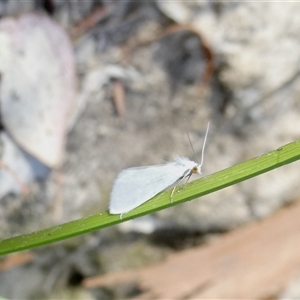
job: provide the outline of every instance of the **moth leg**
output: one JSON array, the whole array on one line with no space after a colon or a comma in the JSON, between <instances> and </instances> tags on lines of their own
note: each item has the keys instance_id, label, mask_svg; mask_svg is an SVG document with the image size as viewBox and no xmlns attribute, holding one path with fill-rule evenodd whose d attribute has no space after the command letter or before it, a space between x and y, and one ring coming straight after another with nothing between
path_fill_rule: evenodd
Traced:
<instances>
[{"instance_id":1,"label":"moth leg","mask_svg":"<svg viewBox=\"0 0 300 300\"><path fill-rule=\"evenodd\" d=\"M176 184L174 188L172 190L170 198L170 203L173 203L173 196L175 192L176 189L180 184L186 177L184 177L180 179L178 183L179 184ZM187 184L192 174L192 173L187 176L187 182L186 180L185 185Z\"/></svg>"},{"instance_id":2,"label":"moth leg","mask_svg":"<svg viewBox=\"0 0 300 300\"><path fill-rule=\"evenodd\" d=\"M177 186L176 184L175 186L172 190L170 198L170 203L173 203L173 195Z\"/></svg>"},{"instance_id":3,"label":"moth leg","mask_svg":"<svg viewBox=\"0 0 300 300\"><path fill-rule=\"evenodd\" d=\"M191 174L187 176L187 179L185 183L183 188L185 188L185 187L192 175L192 172Z\"/></svg>"}]
</instances>

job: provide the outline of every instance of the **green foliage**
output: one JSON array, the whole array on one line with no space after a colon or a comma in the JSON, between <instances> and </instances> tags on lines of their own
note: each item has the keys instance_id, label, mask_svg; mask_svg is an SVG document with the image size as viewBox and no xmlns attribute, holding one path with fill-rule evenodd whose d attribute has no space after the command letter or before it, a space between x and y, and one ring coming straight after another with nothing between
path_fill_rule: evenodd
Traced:
<instances>
[{"instance_id":1,"label":"green foliage","mask_svg":"<svg viewBox=\"0 0 300 300\"><path fill-rule=\"evenodd\" d=\"M120 215L110 215L107 211L53 227L23 235L14 237L0 241L0 255L6 254L45 245L83 234L120 223L125 221L151 213L194 199L248 179L259 175L279 167L293 162L300 159L300 140L281 147L276 150L213 174L187 184L180 192L175 192L171 204L170 197L171 190L164 192L156 196L144 204L128 213L123 215L121 220Z\"/></svg>"}]
</instances>

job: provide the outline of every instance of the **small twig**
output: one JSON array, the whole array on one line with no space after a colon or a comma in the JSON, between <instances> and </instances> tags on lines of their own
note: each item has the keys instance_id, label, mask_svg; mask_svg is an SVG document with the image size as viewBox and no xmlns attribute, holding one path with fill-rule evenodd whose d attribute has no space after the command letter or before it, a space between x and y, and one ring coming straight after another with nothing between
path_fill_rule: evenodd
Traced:
<instances>
[{"instance_id":1,"label":"small twig","mask_svg":"<svg viewBox=\"0 0 300 300\"><path fill-rule=\"evenodd\" d=\"M128 63L130 59L129 59L134 50L134 49L145 46L156 41L164 38L167 36L183 30L189 31L195 34L199 38L201 46L201 49L204 53L206 57L206 67L202 78L200 83L200 87L207 86L212 76L215 67L214 56L213 52L211 48L202 35L198 29L191 25L186 24L186 25L177 24L169 27L156 37L142 42L136 45L130 46L123 48L124 53L123 55L125 63Z\"/></svg>"},{"instance_id":2,"label":"small twig","mask_svg":"<svg viewBox=\"0 0 300 300\"><path fill-rule=\"evenodd\" d=\"M20 178L10 167L0 160L0 168L2 168L6 170L15 180L20 187L22 191L22 193L27 194L29 191L28 187L23 182Z\"/></svg>"},{"instance_id":3,"label":"small twig","mask_svg":"<svg viewBox=\"0 0 300 300\"><path fill-rule=\"evenodd\" d=\"M112 98L116 112L119 117L124 117L126 112L125 99L125 93L124 86L122 81L118 79L114 79L112 82L113 85L112 90Z\"/></svg>"},{"instance_id":4,"label":"small twig","mask_svg":"<svg viewBox=\"0 0 300 300\"><path fill-rule=\"evenodd\" d=\"M24 253L18 253L7 257L2 261L0 263L0 271L5 271L17 266L25 264L32 261L35 257L33 253L31 252L26 252Z\"/></svg>"},{"instance_id":5,"label":"small twig","mask_svg":"<svg viewBox=\"0 0 300 300\"><path fill-rule=\"evenodd\" d=\"M84 33L88 30L92 28L100 21L105 17L107 16L109 12L105 6L102 6L95 9L95 10L84 19L72 27L70 31L71 36L73 36L75 37L80 35Z\"/></svg>"}]
</instances>

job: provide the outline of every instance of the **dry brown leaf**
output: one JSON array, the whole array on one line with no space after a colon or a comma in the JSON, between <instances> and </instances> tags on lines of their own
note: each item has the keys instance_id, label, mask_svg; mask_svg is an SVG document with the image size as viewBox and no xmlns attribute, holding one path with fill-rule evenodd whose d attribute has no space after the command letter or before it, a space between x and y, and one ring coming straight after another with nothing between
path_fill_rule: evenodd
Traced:
<instances>
[{"instance_id":1,"label":"dry brown leaf","mask_svg":"<svg viewBox=\"0 0 300 300\"><path fill-rule=\"evenodd\" d=\"M85 279L84 287L107 286L114 286L134 281L144 293L138 295L137 299L258 299L272 297L281 291L289 281L298 275L300 268L300 258L299 254L300 244L299 232L300 224L300 201L298 203L282 210L268 219L250 224L225 235L214 242L170 256L168 260L161 264L136 270L120 272L99 277Z\"/></svg>"}]
</instances>

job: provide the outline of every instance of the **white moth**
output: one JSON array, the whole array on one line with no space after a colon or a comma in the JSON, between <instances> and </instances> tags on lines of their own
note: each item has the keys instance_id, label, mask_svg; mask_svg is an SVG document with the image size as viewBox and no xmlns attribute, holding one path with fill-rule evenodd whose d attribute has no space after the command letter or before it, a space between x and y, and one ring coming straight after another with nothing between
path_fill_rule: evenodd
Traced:
<instances>
[{"instance_id":1,"label":"white moth","mask_svg":"<svg viewBox=\"0 0 300 300\"><path fill-rule=\"evenodd\" d=\"M201 169L203 162L205 145L209 128L209 124L208 124L203 144L201 162L200 164L190 160L185 157L177 157L174 161L165 164L150 166L128 168L120 172L115 180L111 194L109 206L109 213L112 214L122 214L121 215L130 211L144 203L159 193L167 189L176 184L171 195L172 198L174 190L185 178L189 179L193 173L201 174Z\"/></svg>"}]
</instances>

